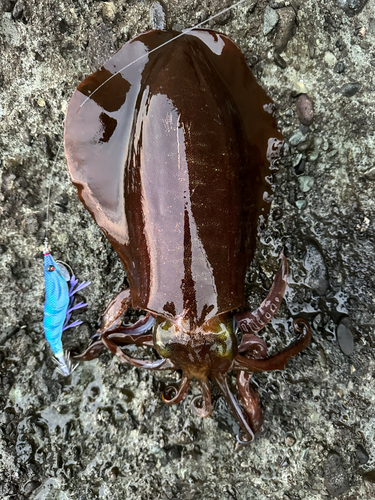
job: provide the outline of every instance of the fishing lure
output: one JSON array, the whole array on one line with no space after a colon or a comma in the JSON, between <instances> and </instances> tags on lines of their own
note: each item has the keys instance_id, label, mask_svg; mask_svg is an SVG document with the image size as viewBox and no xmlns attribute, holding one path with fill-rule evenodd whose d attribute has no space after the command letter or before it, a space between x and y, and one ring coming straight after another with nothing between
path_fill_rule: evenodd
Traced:
<instances>
[{"instance_id":1,"label":"fishing lure","mask_svg":"<svg viewBox=\"0 0 375 500\"><path fill-rule=\"evenodd\" d=\"M82 301L74 305L75 294L90 284L90 282L82 282L80 285L73 272L70 276L69 272L63 264L57 264L48 250L47 240L44 249L44 270L45 290L46 294L45 299L43 325L46 338L56 359L60 373L66 376L70 374L71 370L71 365L69 357L64 355L62 343L62 334L66 329L78 326L83 323L80 319L69 324L70 319L73 311L88 305Z\"/></svg>"}]
</instances>

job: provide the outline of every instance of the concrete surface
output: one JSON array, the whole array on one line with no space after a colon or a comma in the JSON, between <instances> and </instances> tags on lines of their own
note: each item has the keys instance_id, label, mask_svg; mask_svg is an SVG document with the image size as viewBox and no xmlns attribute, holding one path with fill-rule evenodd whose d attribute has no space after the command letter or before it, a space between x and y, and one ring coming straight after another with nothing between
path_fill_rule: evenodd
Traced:
<instances>
[{"instance_id":1,"label":"concrete surface","mask_svg":"<svg viewBox=\"0 0 375 500\"><path fill-rule=\"evenodd\" d=\"M123 367L107 353L94 362L82 364L67 380L57 375L42 333L43 290L42 253L48 175L62 139L64 111L75 86L130 38L150 28L149 3L142 1L24 0L0 0L0 145L1 149L0 290L0 498L5 500L30 498L35 500L152 499L320 500L335 496L347 500L375 498L374 326L375 322L374 182L375 1L350 0L250 0L208 26L231 35L244 52L257 79L276 103L279 124L288 144L275 179L275 195L267 228L262 231L255 259L247 277L248 307L257 307L272 282L280 249L284 248L291 270L286 300L278 316L262 335L274 353L292 339L291 318L301 314L310 320L314 330L312 344L283 371L253 376L266 409L264 428L255 443L235 455L233 449L236 427L223 401L218 397L213 416L201 421L190 412L191 393L181 405L166 408L159 397L164 386L174 376ZM121 287L125 276L116 255L80 204L68 178L61 150L52 176L50 244L54 256L69 263L80 278L94 282L84 293L91 307L79 316L85 323L64 336L65 346L85 346L105 305ZM168 25L175 30L189 27L227 6L230 2L173 0L168 3ZM311 121L311 102L315 118L310 126L302 125Z\"/></svg>"}]
</instances>

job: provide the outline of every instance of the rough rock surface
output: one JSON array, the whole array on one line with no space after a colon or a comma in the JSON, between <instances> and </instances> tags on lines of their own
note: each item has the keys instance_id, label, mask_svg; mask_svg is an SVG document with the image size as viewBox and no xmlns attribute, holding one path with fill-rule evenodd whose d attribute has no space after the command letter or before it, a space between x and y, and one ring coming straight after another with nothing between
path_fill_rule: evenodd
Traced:
<instances>
[{"instance_id":1,"label":"rough rock surface","mask_svg":"<svg viewBox=\"0 0 375 500\"><path fill-rule=\"evenodd\" d=\"M339 5L340 5L349 16L354 16L354 15L359 13L364 7L368 1L369 0L337 0Z\"/></svg>"},{"instance_id":2,"label":"rough rock surface","mask_svg":"<svg viewBox=\"0 0 375 500\"><path fill-rule=\"evenodd\" d=\"M217 395L213 416L201 421L190 412L191 394L179 406L166 407L159 397L168 375L123 367L108 354L78 367L67 380L57 375L42 332L43 284L41 252L43 242L48 175L62 139L64 111L75 86L131 37L150 28L148 1L0 0L0 118L1 175L0 264L1 273L0 376L0 498L5 500L30 498L36 500L153 499L322 500L335 493L345 500L375 498L375 402L374 379L375 276L374 131L375 49L374 0L369 0L353 18L347 15L335 0L248 1L208 26L230 34L244 52L255 75L276 103L279 125L286 138L301 132L291 146L287 143L279 171L275 175L275 194L268 224L261 234L255 259L247 278L248 307L259 305L277 269L277 256L282 248L288 257L291 273L284 306L269 328L261 333L273 353L291 340L291 318L301 314L311 321L314 336L310 346L289 363L285 371L253 376L266 410L264 427L256 442L234 455L233 449L236 427L224 403ZM84 293L91 307L80 316L86 323L65 335L65 346L85 346L105 305L123 285L124 275L117 257L80 203L67 175L61 150L52 176L50 244L55 257L70 263L79 277L94 282ZM229 5L227 1L168 1L168 23L173 29L184 29ZM295 10L292 32L262 35L265 7ZM314 120L310 127L299 124L292 90L302 80L314 107ZM347 316L354 348L341 350L337 338L337 327ZM344 64L340 73L323 60L327 51ZM309 191L300 191L298 175L315 179ZM361 84L356 93L339 91L353 82ZM274 52L281 49L282 67L274 62Z\"/></svg>"}]
</instances>

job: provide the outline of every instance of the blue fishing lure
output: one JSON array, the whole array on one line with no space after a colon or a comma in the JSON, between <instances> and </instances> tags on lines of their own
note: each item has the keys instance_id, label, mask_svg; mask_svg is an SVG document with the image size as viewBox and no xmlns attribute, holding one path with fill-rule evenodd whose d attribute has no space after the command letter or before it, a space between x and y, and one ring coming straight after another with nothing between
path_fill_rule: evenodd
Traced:
<instances>
[{"instance_id":1,"label":"blue fishing lure","mask_svg":"<svg viewBox=\"0 0 375 500\"><path fill-rule=\"evenodd\" d=\"M74 295L85 287L91 282L84 282L78 285L78 281L73 274L65 278L58 264L54 261L46 246L44 252L44 274L46 295L45 300L43 324L45 336L59 365L60 372L66 376L70 374L70 365L69 361L64 355L62 343L62 332L66 329L80 325L83 321L77 320L69 324L72 312L77 309L87 306L87 303L81 302L74 305Z\"/></svg>"}]
</instances>

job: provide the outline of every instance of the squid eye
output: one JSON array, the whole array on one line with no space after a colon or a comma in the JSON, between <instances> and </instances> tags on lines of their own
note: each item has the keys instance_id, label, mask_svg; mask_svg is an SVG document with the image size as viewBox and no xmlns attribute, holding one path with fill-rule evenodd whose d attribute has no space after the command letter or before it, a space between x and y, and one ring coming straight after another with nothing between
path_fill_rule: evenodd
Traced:
<instances>
[{"instance_id":1,"label":"squid eye","mask_svg":"<svg viewBox=\"0 0 375 500\"><path fill-rule=\"evenodd\" d=\"M50 272L54 271L55 269L56 268L52 265L50 265L47 267L47 271Z\"/></svg>"}]
</instances>

